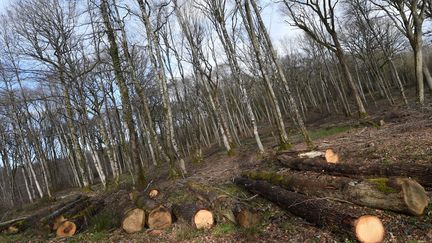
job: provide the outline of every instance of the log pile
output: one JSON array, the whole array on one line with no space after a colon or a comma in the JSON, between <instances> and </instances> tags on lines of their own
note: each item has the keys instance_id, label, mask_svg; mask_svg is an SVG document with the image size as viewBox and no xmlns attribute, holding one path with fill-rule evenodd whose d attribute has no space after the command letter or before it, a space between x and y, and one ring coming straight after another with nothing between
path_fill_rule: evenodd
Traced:
<instances>
[{"instance_id":1,"label":"log pile","mask_svg":"<svg viewBox=\"0 0 432 243\"><path fill-rule=\"evenodd\" d=\"M382 242L385 236L384 226L379 218L369 208L381 209L421 217L429 203L429 198L423 186L432 186L432 169L426 166L418 167L396 163L384 167L380 165L360 165L344 164L332 149L326 151L278 154L277 160L285 169L277 171L265 171L261 170L244 172L240 177L234 179L235 184L274 203L283 209L319 227L324 227L338 233L351 236L361 242ZM47 210L42 210L35 214L0 222L0 232L15 233L22 232L31 226L47 228L58 237L72 236L85 230L89 225L90 219L103 210L109 210L117 221L118 227L128 234L140 232L147 228L153 232L160 232L168 228L177 221L182 221L197 229L210 229L217 223L226 221L247 229L259 225L261 218L257 210L245 201L213 186L190 180L171 188L154 187L141 191L131 191L121 190L111 195L104 200L81 195ZM357 205L367 207L359 211Z\"/></svg>"}]
</instances>

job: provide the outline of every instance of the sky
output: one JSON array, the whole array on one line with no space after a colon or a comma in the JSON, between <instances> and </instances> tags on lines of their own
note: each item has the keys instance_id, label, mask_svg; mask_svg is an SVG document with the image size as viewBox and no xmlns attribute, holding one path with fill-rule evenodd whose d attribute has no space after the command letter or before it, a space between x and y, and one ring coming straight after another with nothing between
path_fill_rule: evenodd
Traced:
<instances>
[{"instance_id":1,"label":"sky","mask_svg":"<svg viewBox=\"0 0 432 243\"><path fill-rule=\"evenodd\" d=\"M279 51L283 52L286 42L286 38L292 38L300 34L299 30L292 27L287 23L285 22L283 17L277 5L273 3L271 3L264 6L264 10L262 16L265 22L267 27L276 47ZM0 13L4 12L5 10L14 0L0 0Z\"/></svg>"}]
</instances>

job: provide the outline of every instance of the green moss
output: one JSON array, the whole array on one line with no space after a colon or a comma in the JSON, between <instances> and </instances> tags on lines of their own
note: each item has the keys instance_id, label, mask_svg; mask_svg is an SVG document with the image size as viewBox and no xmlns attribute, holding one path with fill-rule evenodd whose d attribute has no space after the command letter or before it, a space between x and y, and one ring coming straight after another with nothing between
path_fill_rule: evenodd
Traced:
<instances>
[{"instance_id":1,"label":"green moss","mask_svg":"<svg viewBox=\"0 0 432 243\"><path fill-rule=\"evenodd\" d=\"M373 179L369 179L367 180L375 185L376 189L386 194L395 193L399 192L397 190L393 188L388 185L388 178L375 178Z\"/></svg>"},{"instance_id":2,"label":"green moss","mask_svg":"<svg viewBox=\"0 0 432 243\"><path fill-rule=\"evenodd\" d=\"M278 151L281 151L288 150L292 148L292 144L288 142L284 142L286 143L280 143L279 148L278 146Z\"/></svg>"},{"instance_id":3,"label":"green moss","mask_svg":"<svg viewBox=\"0 0 432 243\"><path fill-rule=\"evenodd\" d=\"M231 147L231 149L227 151L227 155L230 156L234 156L235 154L235 149Z\"/></svg>"},{"instance_id":4,"label":"green moss","mask_svg":"<svg viewBox=\"0 0 432 243\"><path fill-rule=\"evenodd\" d=\"M93 217L90 218L90 224L89 222L91 232L96 233L103 232L112 229L117 228L119 223L117 219L112 211L104 210L103 211Z\"/></svg>"},{"instance_id":5,"label":"green moss","mask_svg":"<svg viewBox=\"0 0 432 243\"><path fill-rule=\"evenodd\" d=\"M213 235L218 236L231 234L237 231L237 229L235 225L231 223L220 223L222 224L218 224L213 228L212 233Z\"/></svg>"},{"instance_id":6,"label":"green moss","mask_svg":"<svg viewBox=\"0 0 432 243\"><path fill-rule=\"evenodd\" d=\"M309 134L311 139L313 140L321 138L330 136L348 131L348 130L353 129L349 126L340 126L338 127L334 127L322 129L315 130L310 132Z\"/></svg>"}]
</instances>

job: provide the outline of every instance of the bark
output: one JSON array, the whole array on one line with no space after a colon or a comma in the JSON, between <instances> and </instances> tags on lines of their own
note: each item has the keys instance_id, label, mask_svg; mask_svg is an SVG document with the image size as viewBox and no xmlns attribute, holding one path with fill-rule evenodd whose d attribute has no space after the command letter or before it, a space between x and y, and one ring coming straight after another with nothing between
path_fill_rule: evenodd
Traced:
<instances>
[{"instance_id":1,"label":"bark","mask_svg":"<svg viewBox=\"0 0 432 243\"><path fill-rule=\"evenodd\" d=\"M395 162L384 166L378 163L373 164L363 163L352 163L348 164L340 163L334 164L328 163L323 159L312 159L292 158L291 156L279 155L276 160L282 165L289 168L295 170L320 172L332 175L356 177L363 176L374 176L391 177L393 176L410 177L414 179L423 186L428 187L432 187L432 166L428 165L408 163L404 162Z\"/></svg>"},{"instance_id":2,"label":"bark","mask_svg":"<svg viewBox=\"0 0 432 243\"><path fill-rule=\"evenodd\" d=\"M179 167L181 173L184 177L187 174L185 162L180 154L174 130L173 117L170 103L169 99L167 82L166 75L164 71L160 48L159 46L160 42L158 36L158 34L154 32L152 25L150 21L150 17L147 13L148 11L145 6L143 0L137 0L140 7L143 21L145 26L147 37L149 50L149 54L152 65L157 74L157 78L159 86L159 90L161 94L165 121L165 125L166 139L168 139L173 152Z\"/></svg>"},{"instance_id":3,"label":"bark","mask_svg":"<svg viewBox=\"0 0 432 243\"><path fill-rule=\"evenodd\" d=\"M287 172L279 173L264 171L247 172L243 175L249 178L256 180L263 180L282 187L288 190L314 197L326 197L338 199L351 202L358 205L404 213L418 216L422 215L429 202L429 199L423 187L413 180L406 178L383 178L361 179L352 179L345 177L337 177L312 173Z\"/></svg>"},{"instance_id":4,"label":"bark","mask_svg":"<svg viewBox=\"0 0 432 243\"><path fill-rule=\"evenodd\" d=\"M122 70L118 47L114 30L111 24L109 14L109 5L107 0L103 0L100 6L100 10L108 39L109 41L109 54L110 54L114 70L115 77L120 90L120 96L123 107L123 111L124 119L126 123L130 138L131 148L128 152L130 154L133 165L137 165L138 169L137 174L139 183L143 184L145 179L144 170L140 161L138 146L138 141L136 129L135 129L130 101L129 91Z\"/></svg>"},{"instance_id":5,"label":"bark","mask_svg":"<svg viewBox=\"0 0 432 243\"><path fill-rule=\"evenodd\" d=\"M313 198L297 193L288 191L277 186L273 186L269 183L264 181L257 181L241 177L234 179L234 183L273 202L282 208L297 216L301 217L310 222L320 227L326 227L335 232L355 237L360 240L363 235L357 235L356 228L358 227L357 223L362 217L359 213L342 206L334 202L327 201L326 199ZM380 234L372 235L371 236L373 240L367 242L381 242L384 237L384 229L378 218L379 223L375 226L380 226L381 229Z\"/></svg>"},{"instance_id":6,"label":"bark","mask_svg":"<svg viewBox=\"0 0 432 243\"><path fill-rule=\"evenodd\" d=\"M270 95L271 104L275 114L275 121L277 125L280 143L281 148L285 149L290 146L283 119L282 114L278 102L277 98L274 91L273 86L267 73L266 68L262 59L260 47L257 36L253 28L254 24L252 18L251 13L249 8L245 8L243 11L243 6L239 0L236 0L237 7L239 8L241 16L243 20L244 25L247 31L252 45L255 56L257 62L262 76L266 85L267 90ZM247 3L245 6L249 6Z\"/></svg>"},{"instance_id":7,"label":"bark","mask_svg":"<svg viewBox=\"0 0 432 243\"><path fill-rule=\"evenodd\" d=\"M173 205L172 209L174 214L176 217L181 219L188 223L193 227L199 229L208 229L212 227L214 223L213 215L212 212L202 207L198 206L194 203L189 204Z\"/></svg>"}]
</instances>

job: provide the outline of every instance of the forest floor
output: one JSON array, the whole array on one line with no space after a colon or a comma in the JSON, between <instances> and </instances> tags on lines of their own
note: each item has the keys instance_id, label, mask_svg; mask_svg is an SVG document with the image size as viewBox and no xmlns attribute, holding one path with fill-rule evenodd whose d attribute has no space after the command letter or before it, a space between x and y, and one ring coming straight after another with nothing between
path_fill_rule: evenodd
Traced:
<instances>
[{"instance_id":1,"label":"forest floor","mask_svg":"<svg viewBox=\"0 0 432 243\"><path fill-rule=\"evenodd\" d=\"M216 145L206 150L203 163L190 165L190 175L187 179L165 180L150 177L149 180L163 190L167 191L191 179L211 185L232 196L246 201L255 207L262 215L261 224L250 229L241 229L230 223L219 223L209 230L195 230L181 223L176 223L168 230L162 232L148 231L129 235L118 229L105 230L110 226L109 216L98 216L87 230L71 238L65 239L57 239L53 236L39 235L33 231L18 235L0 236L0 242L158 242L355 242L354 240L335 234L329 229L316 227L301 219L281 210L273 204L259 197L255 197L232 184L232 179L247 170L265 168L278 168L271 160L277 149L277 142L268 127L261 127L263 141L270 154L263 158L257 154L253 138L243 140L241 145L236 148L234 155L228 156L221 147ZM318 150L333 149L338 152L343 162L379 163L385 166L393 162L420 163L432 163L432 109L426 107L421 110L379 105L369 107L371 119L377 121L384 120L383 124L360 123L357 119L336 115L323 118L317 114L309 116L308 128ZM385 242L432 242L432 202L423 217L406 216L387 211L369 209L351 205L346 206L373 213L381 218L387 231ZM100 197L108 196L116 190L112 188L107 191L100 190L100 185L95 185L89 193L78 190L57 193L58 199L65 195L83 193ZM8 216L33 211L51 202L39 202L17 212L11 212ZM299 135L293 131L291 135L294 141L294 150L302 150L306 148ZM127 187L129 178L125 177L123 187ZM432 194L432 188L427 188L430 197Z\"/></svg>"}]
</instances>

